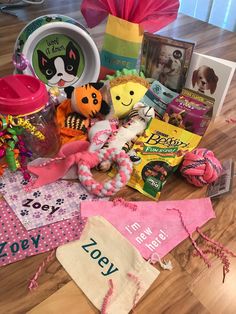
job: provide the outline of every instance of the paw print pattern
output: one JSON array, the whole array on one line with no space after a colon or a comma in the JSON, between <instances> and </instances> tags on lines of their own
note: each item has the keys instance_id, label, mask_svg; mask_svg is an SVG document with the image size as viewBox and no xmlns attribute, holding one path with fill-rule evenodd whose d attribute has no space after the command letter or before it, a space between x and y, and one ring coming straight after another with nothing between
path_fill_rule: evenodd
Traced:
<instances>
[{"instance_id":1,"label":"paw print pattern","mask_svg":"<svg viewBox=\"0 0 236 314\"><path fill-rule=\"evenodd\" d=\"M51 200L52 199L52 195L50 194L46 194L44 197L45 200Z\"/></svg>"},{"instance_id":2,"label":"paw print pattern","mask_svg":"<svg viewBox=\"0 0 236 314\"><path fill-rule=\"evenodd\" d=\"M36 212L32 215L34 216L32 217L37 219L41 217L42 215L42 213L38 212Z\"/></svg>"},{"instance_id":3,"label":"paw print pattern","mask_svg":"<svg viewBox=\"0 0 236 314\"><path fill-rule=\"evenodd\" d=\"M72 217L79 216L80 214L80 212L79 211L75 211L71 213L72 215Z\"/></svg>"},{"instance_id":4,"label":"paw print pattern","mask_svg":"<svg viewBox=\"0 0 236 314\"><path fill-rule=\"evenodd\" d=\"M84 200L86 200L88 196L88 195L84 193L80 195L79 198L79 199Z\"/></svg>"},{"instance_id":5,"label":"paw print pattern","mask_svg":"<svg viewBox=\"0 0 236 314\"><path fill-rule=\"evenodd\" d=\"M12 183L16 181L18 179L14 176L12 176L9 178L9 182Z\"/></svg>"},{"instance_id":6,"label":"paw print pattern","mask_svg":"<svg viewBox=\"0 0 236 314\"><path fill-rule=\"evenodd\" d=\"M56 205L60 205L64 203L64 199L57 199L56 201Z\"/></svg>"},{"instance_id":7,"label":"paw print pattern","mask_svg":"<svg viewBox=\"0 0 236 314\"><path fill-rule=\"evenodd\" d=\"M13 201L16 201L18 198L18 196L14 194L12 195L10 195L10 199Z\"/></svg>"},{"instance_id":8,"label":"paw print pattern","mask_svg":"<svg viewBox=\"0 0 236 314\"><path fill-rule=\"evenodd\" d=\"M0 183L0 189L2 189L6 186L5 185L4 183Z\"/></svg>"},{"instance_id":9,"label":"paw print pattern","mask_svg":"<svg viewBox=\"0 0 236 314\"><path fill-rule=\"evenodd\" d=\"M28 180L23 179L21 182L22 185L27 185L28 184Z\"/></svg>"},{"instance_id":10,"label":"paw print pattern","mask_svg":"<svg viewBox=\"0 0 236 314\"><path fill-rule=\"evenodd\" d=\"M70 191L70 192L67 193L67 197L70 198L71 198L75 197L75 193L74 193Z\"/></svg>"},{"instance_id":11,"label":"paw print pattern","mask_svg":"<svg viewBox=\"0 0 236 314\"><path fill-rule=\"evenodd\" d=\"M58 212L60 216L61 215L62 215L66 213L66 209L65 208L61 208L61 210L60 208Z\"/></svg>"},{"instance_id":12,"label":"paw print pattern","mask_svg":"<svg viewBox=\"0 0 236 314\"><path fill-rule=\"evenodd\" d=\"M46 220L48 221L52 221L54 219L53 215L49 215L51 214L47 215Z\"/></svg>"},{"instance_id":13,"label":"paw print pattern","mask_svg":"<svg viewBox=\"0 0 236 314\"><path fill-rule=\"evenodd\" d=\"M25 216L29 214L29 211L27 210L21 210L20 214L22 215L20 216Z\"/></svg>"},{"instance_id":14,"label":"paw print pattern","mask_svg":"<svg viewBox=\"0 0 236 314\"><path fill-rule=\"evenodd\" d=\"M41 192L39 191L35 191L33 194L34 197L36 198L40 196L41 194Z\"/></svg>"}]
</instances>

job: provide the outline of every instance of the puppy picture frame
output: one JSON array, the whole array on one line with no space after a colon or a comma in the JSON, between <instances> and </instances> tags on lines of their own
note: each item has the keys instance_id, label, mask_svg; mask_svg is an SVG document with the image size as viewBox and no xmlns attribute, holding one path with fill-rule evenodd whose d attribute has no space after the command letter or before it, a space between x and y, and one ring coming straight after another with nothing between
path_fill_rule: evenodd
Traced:
<instances>
[{"instance_id":1,"label":"puppy picture frame","mask_svg":"<svg viewBox=\"0 0 236 314\"><path fill-rule=\"evenodd\" d=\"M186 81L185 87L207 96L214 98L215 101L213 109L213 118L217 117L220 113L232 79L236 67L236 63L231 61L219 58L214 57L207 55L194 52L191 59L191 63L189 69Z\"/></svg>"},{"instance_id":2,"label":"puppy picture frame","mask_svg":"<svg viewBox=\"0 0 236 314\"><path fill-rule=\"evenodd\" d=\"M143 39L141 56L140 69L146 77L154 79L159 81L163 85L175 92L180 93L185 83L188 69L190 64L191 58L195 44L192 42L185 41L146 32Z\"/></svg>"}]
</instances>

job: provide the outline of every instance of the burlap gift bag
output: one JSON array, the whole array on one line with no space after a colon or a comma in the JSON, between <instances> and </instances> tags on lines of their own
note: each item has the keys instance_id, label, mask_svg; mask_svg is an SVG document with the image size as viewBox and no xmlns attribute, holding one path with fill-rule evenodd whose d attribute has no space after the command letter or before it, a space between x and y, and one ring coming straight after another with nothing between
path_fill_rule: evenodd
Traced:
<instances>
[{"instance_id":1,"label":"burlap gift bag","mask_svg":"<svg viewBox=\"0 0 236 314\"><path fill-rule=\"evenodd\" d=\"M65 245L58 248L56 254L58 260L76 283L83 291L91 301L102 313L117 314L127 314L131 310L157 277L159 275L159 271L143 259L140 253L108 222L103 218L99 216L95 216L88 219L80 240Z\"/></svg>"}]
</instances>

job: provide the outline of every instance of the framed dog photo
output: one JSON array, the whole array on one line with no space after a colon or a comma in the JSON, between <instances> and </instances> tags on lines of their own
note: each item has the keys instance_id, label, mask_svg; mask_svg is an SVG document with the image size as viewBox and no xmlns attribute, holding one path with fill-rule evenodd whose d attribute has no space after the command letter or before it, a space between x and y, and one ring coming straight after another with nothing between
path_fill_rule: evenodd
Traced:
<instances>
[{"instance_id":1,"label":"framed dog photo","mask_svg":"<svg viewBox=\"0 0 236 314\"><path fill-rule=\"evenodd\" d=\"M180 93L185 83L188 69L189 67L192 54L195 44L192 42L184 41L149 33L144 33L141 56L140 69L146 77L151 78L157 80L162 84L173 91Z\"/></svg>"},{"instance_id":2,"label":"framed dog photo","mask_svg":"<svg viewBox=\"0 0 236 314\"><path fill-rule=\"evenodd\" d=\"M194 52L192 56L191 63L189 69L185 86L187 88L193 90L210 97L214 98L215 101L213 109L213 118L219 115L221 110L231 81L236 67L236 63L223 59L214 57L207 55L201 54Z\"/></svg>"}]
</instances>

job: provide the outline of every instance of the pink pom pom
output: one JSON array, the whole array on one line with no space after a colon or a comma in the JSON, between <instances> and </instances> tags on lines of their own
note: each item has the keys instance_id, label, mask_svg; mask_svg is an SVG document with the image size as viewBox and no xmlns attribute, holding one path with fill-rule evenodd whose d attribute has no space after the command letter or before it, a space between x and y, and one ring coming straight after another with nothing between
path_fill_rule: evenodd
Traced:
<instances>
[{"instance_id":1,"label":"pink pom pom","mask_svg":"<svg viewBox=\"0 0 236 314\"><path fill-rule=\"evenodd\" d=\"M214 182L219 176L221 174L222 168L221 164L217 158L215 157L213 152L204 148L199 148L185 154L180 170L181 174L186 178L188 182L196 186L201 187L207 184Z\"/></svg>"}]
</instances>

